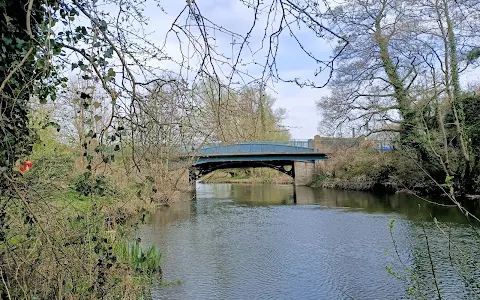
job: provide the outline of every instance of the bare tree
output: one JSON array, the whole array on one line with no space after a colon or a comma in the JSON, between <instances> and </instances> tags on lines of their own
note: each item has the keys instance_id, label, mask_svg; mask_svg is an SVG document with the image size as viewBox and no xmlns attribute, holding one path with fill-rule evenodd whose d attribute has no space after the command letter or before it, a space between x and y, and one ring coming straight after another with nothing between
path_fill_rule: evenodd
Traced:
<instances>
[{"instance_id":1,"label":"bare tree","mask_svg":"<svg viewBox=\"0 0 480 300\"><path fill-rule=\"evenodd\" d=\"M425 76L433 68L437 69L436 78L441 73L445 73L446 79L452 76L457 80L442 80L445 88L455 83L459 91L458 75L467 65L459 65L460 60L466 62L451 46L462 48L463 55L475 48L473 40L478 38L476 32L471 30L479 25L473 17L473 3L468 1L460 3L445 1L434 1L412 2L386 0L381 2L369 1L358 1L333 7L324 15L336 30L346 36L349 44L338 58L338 66L335 78L331 83L332 95L317 101L325 120L338 124L348 122L354 122L366 133L378 130L394 130L400 132L404 140L411 133L419 130L415 104L418 100L418 90L432 89L432 77L427 78L428 86L425 86ZM454 19L448 15L448 8L456 12ZM394 128L386 124L398 124Z\"/></svg>"}]
</instances>

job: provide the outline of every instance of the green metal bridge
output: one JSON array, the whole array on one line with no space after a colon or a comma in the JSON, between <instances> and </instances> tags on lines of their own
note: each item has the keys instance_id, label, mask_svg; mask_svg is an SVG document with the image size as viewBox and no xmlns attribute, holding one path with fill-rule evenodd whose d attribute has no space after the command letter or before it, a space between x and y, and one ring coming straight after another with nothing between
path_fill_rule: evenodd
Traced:
<instances>
[{"instance_id":1,"label":"green metal bridge","mask_svg":"<svg viewBox=\"0 0 480 300\"><path fill-rule=\"evenodd\" d=\"M310 140L300 140L257 142L245 142L230 144L224 144L218 143L209 145L182 155L183 159L192 159L192 164L190 170L190 180L193 181L213 171L220 169L269 167L294 177L296 184L301 185L306 184L306 181L310 181L314 170L315 162L328 159L329 150L339 147L358 147L360 143L358 139L323 139L319 142L312 139ZM389 151L382 148L378 149L382 151ZM299 177L303 178L298 180Z\"/></svg>"}]
</instances>

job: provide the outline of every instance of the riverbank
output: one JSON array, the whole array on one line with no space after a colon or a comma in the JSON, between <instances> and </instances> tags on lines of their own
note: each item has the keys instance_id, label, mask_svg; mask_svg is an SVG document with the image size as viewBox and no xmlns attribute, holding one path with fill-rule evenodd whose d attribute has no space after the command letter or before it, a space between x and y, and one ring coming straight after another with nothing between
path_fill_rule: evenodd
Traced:
<instances>
[{"instance_id":1,"label":"riverbank","mask_svg":"<svg viewBox=\"0 0 480 300\"><path fill-rule=\"evenodd\" d=\"M133 299L145 295L154 281L162 282L161 265L161 253L154 247L140 247L140 240L136 239L135 232L137 225L143 223L150 212L165 204L181 200L182 196L169 185L158 185L145 174L127 174L120 164L112 163L100 171L82 165L82 160L67 148L55 151L35 152L30 156L35 166L27 172L18 172L12 181L12 196L0 198L0 203L9 216L0 230L4 242L0 248L0 256L3 262L4 289L0 288L0 298L34 298L47 299L58 298Z\"/></svg>"},{"instance_id":2,"label":"riverbank","mask_svg":"<svg viewBox=\"0 0 480 300\"><path fill-rule=\"evenodd\" d=\"M354 190L387 193L415 193L425 195L441 195L445 192L438 186L443 184L445 179L437 178L438 183L434 182L430 176L420 168L417 162L407 158L404 154L395 151L381 152L366 148L353 148L341 150L336 153L323 162L313 179L310 186L316 188L331 188L345 190Z\"/></svg>"},{"instance_id":3,"label":"riverbank","mask_svg":"<svg viewBox=\"0 0 480 300\"><path fill-rule=\"evenodd\" d=\"M201 182L206 184L223 183L246 184L293 184L293 179L288 175L271 170L257 170L257 172L251 172L254 174L249 174L245 172L239 172L237 169L236 171L228 172L217 171L209 174L202 178Z\"/></svg>"},{"instance_id":4,"label":"riverbank","mask_svg":"<svg viewBox=\"0 0 480 300\"><path fill-rule=\"evenodd\" d=\"M355 178L348 179L334 178L328 176L322 175L316 175L312 181L313 182L309 185L314 188L324 188L344 190L349 190L366 191L377 192L381 191L393 193L400 190L398 186L388 183L383 183L373 180L366 178L359 177Z\"/></svg>"}]
</instances>

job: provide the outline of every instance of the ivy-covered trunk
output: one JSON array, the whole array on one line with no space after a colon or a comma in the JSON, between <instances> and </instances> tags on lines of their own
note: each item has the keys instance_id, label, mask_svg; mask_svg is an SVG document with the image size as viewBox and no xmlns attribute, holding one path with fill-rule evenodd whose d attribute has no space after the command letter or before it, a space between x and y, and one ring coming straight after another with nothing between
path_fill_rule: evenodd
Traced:
<instances>
[{"instance_id":1,"label":"ivy-covered trunk","mask_svg":"<svg viewBox=\"0 0 480 300\"><path fill-rule=\"evenodd\" d=\"M399 131L400 133L399 139L402 144L411 144L415 139L415 113L411 106L411 102L408 96L408 91L403 82L399 74L396 66L393 62L388 48L389 44L389 36L384 36L382 31L381 22L386 5L384 2L383 8L378 13L375 22L375 29L374 38L379 50L379 57L382 63L382 66L393 89L393 96L396 101L397 106L402 118Z\"/></svg>"},{"instance_id":2,"label":"ivy-covered trunk","mask_svg":"<svg viewBox=\"0 0 480 300\"><path fill-rule=\"evenodd\" d=\"M28 126L28 103L34 86L32 82L35 78L35 62L34 58L36 46L33 37L38 19L44 17L40 14L42 9L40 1L33 1L31 8L28 0L0 0L0 26L1 30L0 43L0 129L0 171L2 175L0 179L0 196L7 192L8 183L5 176L11 176L15 162L19 159L25 158L32 150L33 135Z\"/></svg>"},{"instance_id":3,"label":"ivy-covered trunk","mask_svg":"<svg viewBox=\"0 0 480 300\"><path fill-rule=\"evenodd\" d=\"M0 139L0 242L8 244L7 237L8 226L7 222L9 206L11 206L14 193L11 187L11 181L14 176L14 166L17 161L27 157L32 151L34 133L28 127L28 106L34 86L33 82L36 76L34 55L36 49L34 37L37 20L43 18L41 2L24 0L0 0ZM3 269L6 252L1 251L0 256L0 263ZM13 274L4 274L3 281L8 283ZM1 248L8 250L8 246ZM31 219L27 212L26 217ZM0 296L5 296L1 291Z\"/></svg>"}]
</instances>

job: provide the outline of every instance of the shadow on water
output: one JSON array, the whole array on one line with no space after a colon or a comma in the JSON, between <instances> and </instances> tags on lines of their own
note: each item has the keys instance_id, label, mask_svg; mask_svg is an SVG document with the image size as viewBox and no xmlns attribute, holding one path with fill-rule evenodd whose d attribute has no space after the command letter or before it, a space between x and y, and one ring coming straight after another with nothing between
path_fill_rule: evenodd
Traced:
<instances>
[{"instance_id":1,"label":"shadow on water","mask_svg":"<svg viewBox=\"0 0 480 300\"><path fill-rule=\"evenodd\" d=\"M313 189L309 187L296 187L297 204L315 204L327 207L339 207L351 210L360 209L364 212L369 213L388 213L393 212L401 214L412 220L422 220L426 221L436 219L443 222L468 223L468 221L455 205L446 199L427 199L428 201L421 199L414 195L396 194L379 195L366 192L356 191L348 191L328 189ZM471 206L474 208L469 211L476 215L480 215L479 206Z\"/></svg>"},{"instance_id":2,"label":"shadow on water","mask_svg":"<svg viewBox=\"0 0 480 300\"><path fill-rule=\"evenodd\" d=\"M146 221L154 226L165 227L170 224L179 221L186 219L197 214L196 210L197 208L195 204L195 195L192 191L192 193L185 193L180 197L181 201L177 202L172 205L161 206L157 209L151 214L147 216Z\"/></svg>"},{"instance_id":3,"label":"shadow on water","mask_svg":"<svg viewBox=\"0 0 480 300\"><path fill-rule=\"evenodd\" d=\"M198 184L197 194L191 193L183 195L183 201L159 208L150 218L152 223L163 226L196 215L209 207L202 204L198 205L197 200L213 200L218 203L231 203L242 206L261 207L280 205L317 205L321 208L341 208L349 211L358 210L365 213L398 213L413 221L419 220L432 221L436 218L439 222L449 222L463 224L468 224L469 222L456 206L443 199L429 199L429 201L440 203L438 204L427 202L413 195L400 194L380 195L367 192L326 189L316 189L305 186L257 184L253 185L243 184ZM469 211L478 216L480 215L480 210L474 201Z\"/></svg>"},{"instance_id":4,"label":"shadow on water","mask_svg":"<svg viewBox=\"0 0 480 300\"><path fill-rule=\"evenodd\" d=\"M400 194L378 195L367 192L326 189L316 189L305 186L281 185L271 185L221 184L208 185L208 192L204 191L205 187L201 185L196 199L210 198L221 199L233 202L238 205L255 206L288 205L318 205L329 208L341 208L349 210L360 210L366 213L399 213L412 220L420 220L431 221L435 218L441 222L469 223L455 205L443 199L429 199L432 203L423 200L413 195ZM480 211L477 204L470 212L480 216Z\"/></svg>"}]
</instances>

